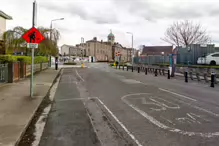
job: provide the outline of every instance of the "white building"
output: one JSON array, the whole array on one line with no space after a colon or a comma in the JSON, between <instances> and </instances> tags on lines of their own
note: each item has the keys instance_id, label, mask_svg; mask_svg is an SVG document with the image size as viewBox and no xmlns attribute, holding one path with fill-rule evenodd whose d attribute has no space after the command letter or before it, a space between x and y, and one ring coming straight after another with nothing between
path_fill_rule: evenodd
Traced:
<instances>
[{"instance_id":1,"label":"white building","mask_svg":"<svg viewBox=\"0 0 219 146\"><path fill-rule=\"evenodd\" d=\"M2 11L0 9L0 40L2 40L2 36L3 34L6 30L6 20L12 20L12 17L6 14Z\"/></svg>"},{"instance_id":2,"label":"white building","mask_svg":"<svg viewBox=\"0 0 219 146\"><path fill-rule=\"evenodd\" d=\"M67 45L65 44L61 46L61 55L64 55L69 56L67 55L76 56L80 56L78 55L82 52L80 52L80 48L72 45Z\"/></svg>"}]
</instances>

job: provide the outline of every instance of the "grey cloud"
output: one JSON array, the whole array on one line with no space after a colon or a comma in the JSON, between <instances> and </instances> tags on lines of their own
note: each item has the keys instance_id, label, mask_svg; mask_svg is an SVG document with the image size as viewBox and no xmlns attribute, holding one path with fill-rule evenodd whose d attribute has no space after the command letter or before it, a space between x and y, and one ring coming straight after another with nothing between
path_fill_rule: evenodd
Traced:
<instances>
[{"instance_id":1,"label":"grey cloud","mask_svg":"<svg viewBox=\"0 0 219 146\"><path fill-rule=\"evenodd\" d=\"M173 5L168 7L163 5L162 6L162 2L158 3L154 3L153 1L133 0L126 0L128 1L123 0L119 1L120 0L113 0L115 4L120 6L126 9L131 13L142 17L148 20L149 21L155 21L158 19L168 18L169 19L188 19L199 18L203 16L208 16L219 15L219 6L214 6L217 8L212 9L212 5L207 5L200 2L201 3L183 2L184 1L173 2Z\"/></svg>"},{"instance_id":2,"label":"grey cloud","mask_svg":"<svg viewBox=\"0 0 219 146\"><path fill-rule=\"evenodd\" d=\"M52 4L48 4L44 3L43 5L42 3L42 7L46 9L58 12L66 13L71 15L74 16L78 16L82 19L85 20L92 21L98 24L114 24L119 23L118 18L117 20L116 14L109 10L110 11L105 10L102 12L97 12L94 10L91 11L93 12L89 12L84 8L86 7L75 4L69 4L65 6L59 6ZM108 13L111 12L113 13Z\"/></svg>"}]
</instances>

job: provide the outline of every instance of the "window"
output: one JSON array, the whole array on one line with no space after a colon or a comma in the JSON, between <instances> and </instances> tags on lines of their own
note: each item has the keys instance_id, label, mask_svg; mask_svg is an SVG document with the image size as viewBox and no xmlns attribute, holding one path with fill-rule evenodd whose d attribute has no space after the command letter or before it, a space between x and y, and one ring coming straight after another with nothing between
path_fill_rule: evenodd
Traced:
<instances>
[{"instance_id":1,"label":"window","mask_svg":"<svg viewBox=\"0 0 219 146\"><path fill-rule=\"evenodd\" d=\"M213 54L212 57L219 57L219 54Z\"/></svg>"}]
</instances>

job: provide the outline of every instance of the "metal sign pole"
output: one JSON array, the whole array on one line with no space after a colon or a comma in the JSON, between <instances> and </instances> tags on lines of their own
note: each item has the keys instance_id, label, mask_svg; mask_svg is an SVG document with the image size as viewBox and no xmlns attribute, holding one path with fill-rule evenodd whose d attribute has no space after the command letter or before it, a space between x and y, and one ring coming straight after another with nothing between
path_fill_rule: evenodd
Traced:
<instances>
[{"instance_id":1,"label":"metal sign pole","mask_svg":"<svg viewBox=\"0 0 219 146\"><path fill-rule=\"evenodd\" d=\"M30 87L30 96L32 99L34 91L33 82L33 78L34 74L33 76L34 72L34 45L32 45L31 49L32 53L31 58L31 72ZM34 27L35 27L36 19L35 20L36 16L36 10L35 12L36 8L36 1L34 1L33 4L33 16L32 20L33 18L32 25ZM34 41L35 43L35 40Z\"/></svg>"},{"instance_id":2,"label":"metal sign pole","mask_svg":"<svg viewBox=\"0 0 219 146\"><path fill-rule=\"evenodd\" d=\"M30 96L33 97L33 91L34 93L33 85L33 81L34 67L34 47L31 48L32 52L31 61L32 62L31 67L31 74L30 87Z\"/></svg>"}]
</instances>

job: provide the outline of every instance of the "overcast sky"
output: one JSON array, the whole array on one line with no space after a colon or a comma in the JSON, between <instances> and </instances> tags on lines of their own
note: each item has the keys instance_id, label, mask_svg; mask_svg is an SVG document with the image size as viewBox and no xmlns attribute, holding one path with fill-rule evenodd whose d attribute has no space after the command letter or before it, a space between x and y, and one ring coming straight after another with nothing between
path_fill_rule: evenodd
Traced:
<instances>
[{"instance_id":1,"label":"overcast sky","mask_svg":"<svg viewBox=\"0 0 219 146\"><path fill-rule=\"evenodd\" d=\"M201 23L207 30L212 39L212 43L219 45L219 0L37 0L38 6L37 26L49 27L52 19L65 17L64 21L55 21L52 26L59 30L61 34L61 38L58 45L66 44L73 45L77 43L80 43L81 37L84 37L85 41L91 39L96 36L98 40L106 40L111 28L115 36L115 40L123 45L128 47L131 46L131 36L126 33L128 31L134 33L134 46L136 47L140 45L169 45L160 39L160 38L164 36L165 29L176 20L192 20ZM14 18L11 20L7 21L7 29L9 29L19 25L27 28L31 28L32 18L32 0L1 0L0 9Z\"/></svg>"}]
</instances>

